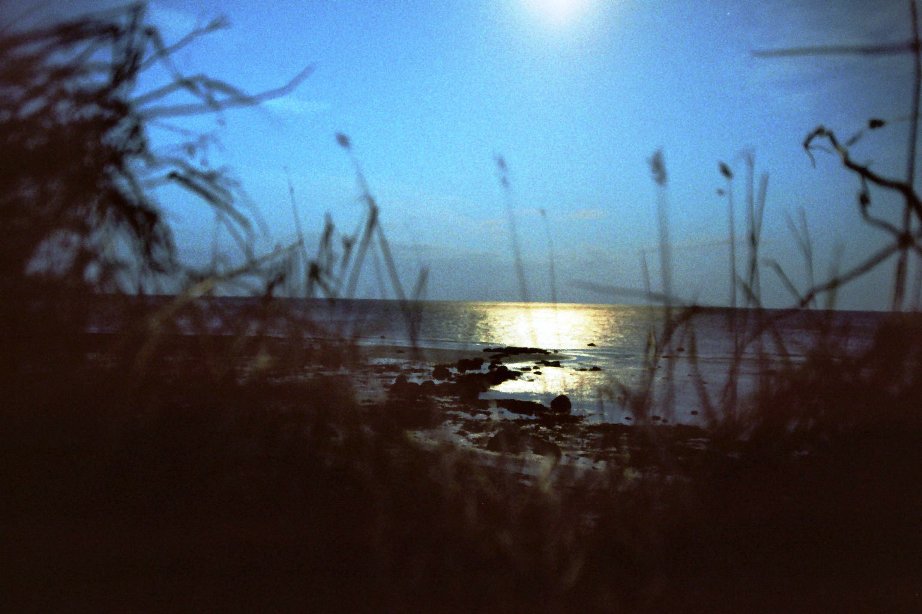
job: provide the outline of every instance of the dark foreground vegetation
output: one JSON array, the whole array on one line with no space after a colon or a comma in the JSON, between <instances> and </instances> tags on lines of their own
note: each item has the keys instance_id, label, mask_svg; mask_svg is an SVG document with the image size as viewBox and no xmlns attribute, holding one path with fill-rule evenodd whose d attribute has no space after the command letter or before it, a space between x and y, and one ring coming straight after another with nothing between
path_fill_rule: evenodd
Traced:
<instances>
[{"instance_id":1,"label":"dark foreground vegetation","mask_svg":"<svg viewBox=\"0 0 922 614\"><path fill-rule=\"evenodd\" d=\"M745 423L746 432L713 432L708 446L691 457L670 436L670 426L620 427L616 446L625 458L603 470L577 472L561 464L539 479L523 479L517 459L484 460L450 447L422 448L405 433L424 424L426 413L407 414L389 406L359 405L339 378L214 380L198 355L174 370L169 361L204 352L197 342L149 367L144 378L126 372L125 365L56 365L35 350L14 353L16 368L3 370L2 459L5 600L18 610L225 609L492 611L662 610L669 611L906 611L920 605L922 529L922 451L920 329L893 326L865 357L848 360L817 354L763 395Z\"/></svg>"},{"instance_id":2,"label":"dark foreground vegetation","mask_svg":"<svg viewBox=\"0 0 922 614\"><path fill-rule=\"evenodd\" d=\"M603 469L578 471L562 463L527 478L515 456L478 456L450 446L425 447L407 434L438 419L426 403L360 403L347 377L302 375L304 364L350 365L357 358L348 343L324 344L310 336L310 327L273 298L299 272L304 292L347 288L361 249L387 250L369 194L369 224L336 254L327 242L313 261L299 245L268 258L245 253L248 224L218 176L189 161L160 159L148 150L143 131L146 118L169 115L170 107L149 106L157 97L132 98L131 82L150 57L168 62L169 51L134 9L25 34L7 34L0 43L2 218L8 239L2 249L2 323L0 345L0 515L2 600L9 611L215 610L386 611L918 611L922 603L922 326L916 316L893 317L859 356L823 341L803 364L791 364L766 381L752 401L738 400L732 419L713 421L706 445L690 455L675 427L640 420L638 426L609 429L607 443L622 454ZM240 233L246 264L237 269L192 270L178 265L161 211L136 181L138 169L190 188ZM263 298L252 321L289 324L291 335L275 338L259 327L223 337L179 333L178 321L207 321L207 305L196 298L243 275ZM179 285L175 301L118 301L120 329L107 334L85 332L102 290L114 296L154 291L162 278ZM215 91L239 105L260 100L211 81L177 81L202 97L202 112L223 106ZM89 74L77 44L113 46L112 71ZM81 166L50 162L41 152L60 141L78 150L67 155Z\"/></svg>"}]
</instances>

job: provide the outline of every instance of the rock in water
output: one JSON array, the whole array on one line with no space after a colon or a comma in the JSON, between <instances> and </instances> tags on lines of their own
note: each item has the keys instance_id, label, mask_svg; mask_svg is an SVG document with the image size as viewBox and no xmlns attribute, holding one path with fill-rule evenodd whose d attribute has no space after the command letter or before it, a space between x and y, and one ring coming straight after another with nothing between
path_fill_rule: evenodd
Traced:
<instances>
[{"instance_id":1,"label":"rock in water","mask_svg":"<svg viewBox=\"0 0 922 614\"><path fill-rule=\"evenodd\" d=\"M549 410L547 407L540 403L532 401L525 401L513 399L498 399L496 402L497 407L500 407L517 414L534 415L545 413Z\"/></svg>"},{"instance_id":2,"label":"rock in water","mask_svg":"<svg viewBox=\"0 0 922 614\"><path fill-rule=\"evenodd\" d=\"M479 371L485 361L483 358L472 358L468 359L459 359L456 364L456 366L459 372L464 373L467 371Z\"/></svg>"},{"instance_id":3,"label":"rock in water","mask_svg":"<svg viewBox=\"0 0 922 614\"><path fill-rule=\"evenodd\" d=\"M552 412L563 414L569 414L571 410L572 406L570 399L565 395L559 395L552 400L550 405Z\"/></svg>"}]
</instances>

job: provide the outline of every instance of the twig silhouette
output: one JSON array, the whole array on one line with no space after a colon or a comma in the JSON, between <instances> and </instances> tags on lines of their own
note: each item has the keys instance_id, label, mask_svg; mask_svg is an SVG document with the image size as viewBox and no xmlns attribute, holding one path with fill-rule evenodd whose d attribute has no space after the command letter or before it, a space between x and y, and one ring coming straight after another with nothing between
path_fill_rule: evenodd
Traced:
<instances>
[{"instance_id":1,"label":"twig silhouette","mask_svg":"<svg viewBox=\"0 0 922 614\"><path fill-rule=\"evenodd\" d=\"M905 180L888 178L853 160L848 149L864 135L861 130L842 144L833 131L820 125L806 136L803 146L815 167L812 150L818 149L836 154L845 167L858 175L861 181L859 204L863 219L872 226L881 229L893 237L893 250L885 249L873 255L852 270L868 272L887 258L881 254L897 255L891 303L892 310L899 311L904 307L910 252L918 252L917 233L913 232L913 214L922 225L922 206L914 185L918 135L918 124L922 91L922 46L920 39L917 0L909 0L911 24L911 39L903 42L878 45L840 45L801 47L753 52L756 57L770 58L785 57L802 57L824 55L880 55L913 54L913 89L909 119L910 127L907 148L907 164ZM868 213L870 198L868 184L895 191L902 195L904 203L900 228ZM824 284L811 286L815 290L822 288L831 291L841 287L842 278L834 277ZM922 259L917 259L918 265L915 295L922 291ZM868 129L873 130L883 127L886 123L878 118L868 121ZM915 307L919 305L919 295L912 300ZM826 142L830 148L818 145L817 141ZM814 298L816 294L811 291L805 296ZM844 276L850 280L855 276Z\"/></svg>"}]
</instances>

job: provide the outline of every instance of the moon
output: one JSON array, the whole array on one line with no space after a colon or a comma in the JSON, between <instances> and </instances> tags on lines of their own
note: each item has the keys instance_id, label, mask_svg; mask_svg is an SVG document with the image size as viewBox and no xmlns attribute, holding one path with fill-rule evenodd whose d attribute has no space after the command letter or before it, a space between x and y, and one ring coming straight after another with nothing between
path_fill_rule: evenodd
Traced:
<instances>
[{"instance_id":1,"label":"moon","mask_svg":"<svg viewBox=\"0 0 922 614\"><path fill-rule=\"evenodd\" d=\"M563 26L576 20L584 13L590 4L591 0L524 0L525 5L529 12L551 25L558 26Z\"/></svg>"}]
</instances>

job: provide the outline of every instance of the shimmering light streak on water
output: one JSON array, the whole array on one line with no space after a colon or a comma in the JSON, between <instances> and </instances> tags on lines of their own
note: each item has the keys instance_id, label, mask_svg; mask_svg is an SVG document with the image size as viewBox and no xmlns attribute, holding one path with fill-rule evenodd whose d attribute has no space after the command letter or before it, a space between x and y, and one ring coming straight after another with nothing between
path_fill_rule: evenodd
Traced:
<instances>
[{"instance_id":1,"label":"shimmering light streak on water","mask_svg":"<svg viewBox=\"0 0 922 614\"><path fill-rule=\"evenodd\" d=\"M537 347L547 349L584 346L598 336L599 322L593 319L591 309L587 309L582 306L518 303L495 303L490 305L484 316L484 332L486 338L494 341L499 345Z\"/></svg>"},{"instance_id":2,"label":"shimmering light streak on water","mask_svg":"<svg viewBox=\"0 0 922 614\"><path fill-rule=\"evenodd\" d=\"M486 348L513 346L535 347L556 352L550 355L540 354L505 356L501 361L511 369L524 371L520 379L507 381L483 395L512 397L548 403L557 394L566 394L572 399L574 412L596 420L619 421L627 419L630 410L619 397L622 383L635 386L645 378L644 349L652 327L662 329L662 311L644 306L465 302L425 302L418 305L418 333L415 338L417 353L405 350L414 342L408 334L406 315L396 301L343 301L333 304L318 300L298 301L306 319L315 325L309 334L339 339L344 336L362 345L381 345L402 350L396 356L422 356L415 373L426 374L433 367L428 357L487 357ZM652 372L655 387L675 386L677 420L685 421L703 409L697 390L704 388L715 402L720 396L732 364L737 366L740 391L745 391L766 368L751 344L742 357L735 357L731 322L739 330L753 330L758 320L744 310L706 309L696 314L690 322L695 332L697 370L679 344L690 345L688 338L676 340L672 356L664 359L674 361L673 378L667 380L665 367ZM770 312L765 315L774 319L774 333L766 339L768 369L777 364L781 355L772 340L781 338L792 361L802 360L806 349L815 345L817 330L826 330L854 352L869 342L882 314L868 312L801 312ZM253 307L254 299L216 299L211 313L214 332L239 330L239 323ZM116 325L100 310L100 320L90 326L101 331ZM560 361L559 367L540 364L541 360ZM288 335L290 330L281 326L275 334Z\"/></svg>"}]
</instances>

